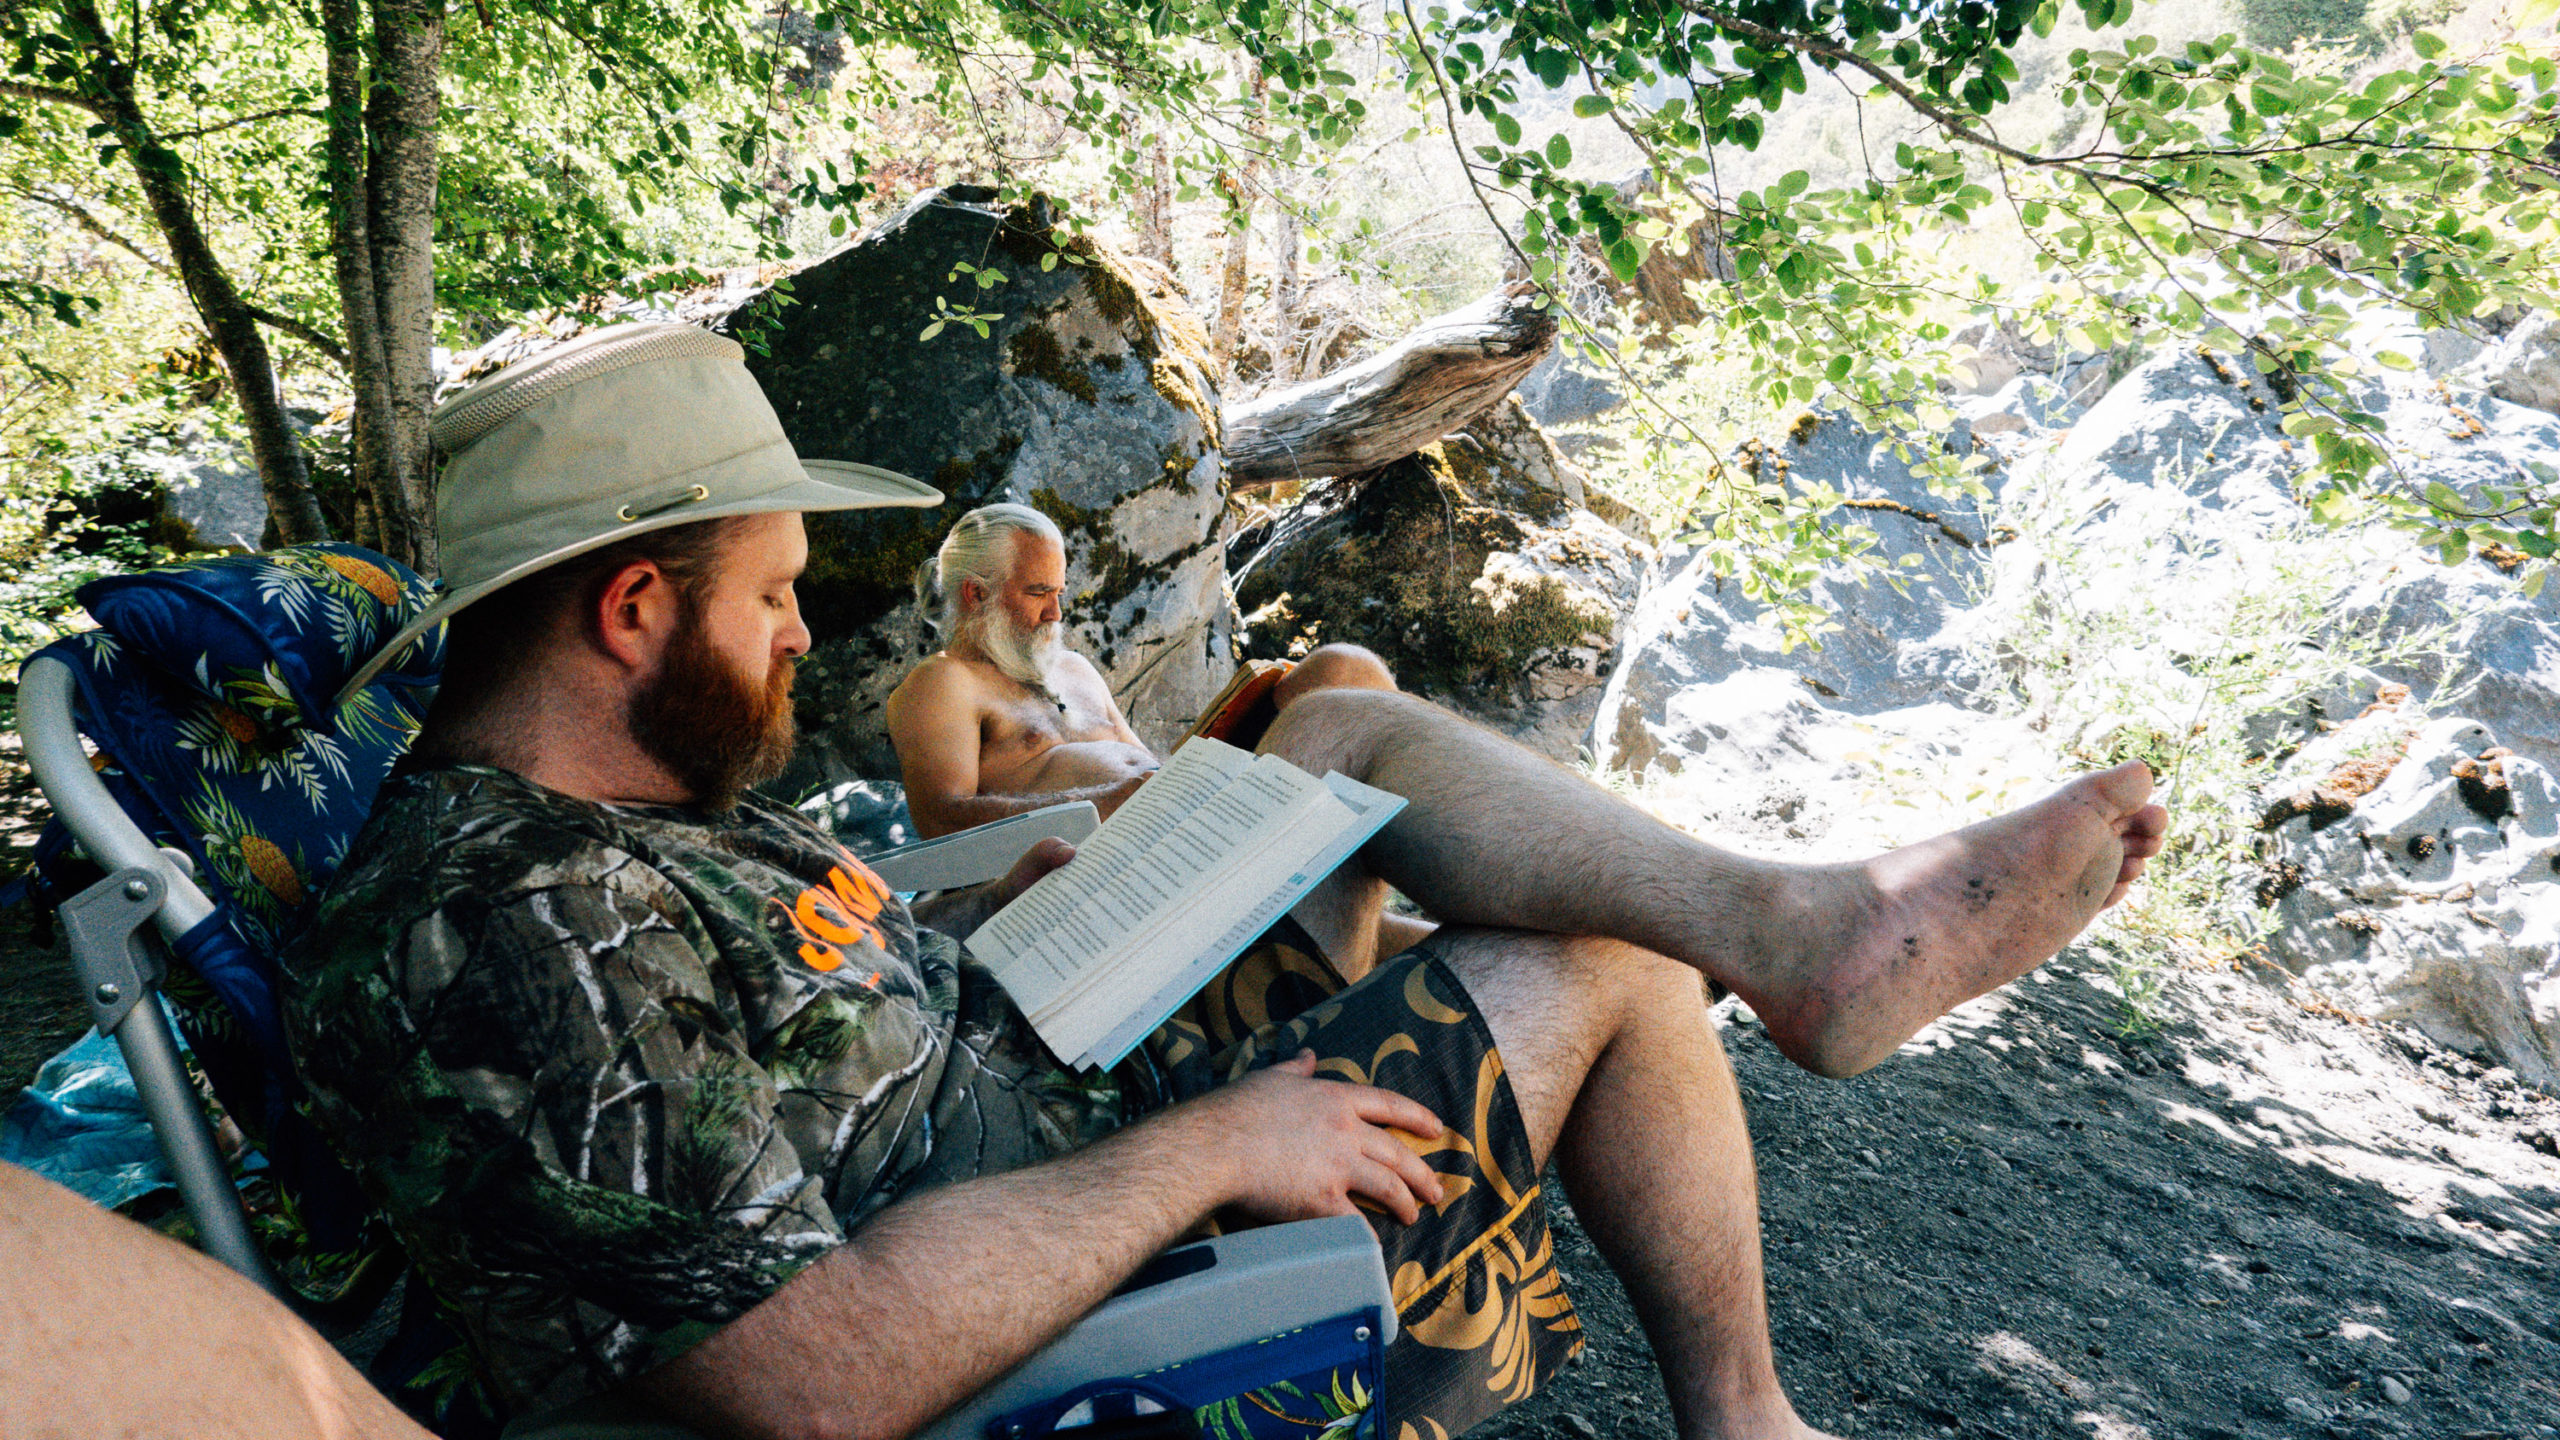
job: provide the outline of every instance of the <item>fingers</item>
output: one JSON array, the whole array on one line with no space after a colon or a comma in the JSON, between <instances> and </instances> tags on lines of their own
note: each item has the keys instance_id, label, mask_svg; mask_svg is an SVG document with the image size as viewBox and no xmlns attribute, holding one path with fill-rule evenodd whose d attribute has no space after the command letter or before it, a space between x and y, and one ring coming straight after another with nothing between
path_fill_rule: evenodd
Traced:
<instances>
[{"instance_id":1,"label":"fingers","mask_svg":"<svg viewBox=\"0 0 2560 1440\"><path fill-rule=\"evenodd\" d=\"M1445 1189L1440 1175L1408 1147L1381 1132L1381 1139L1370 1151L1371 1156L1394 1172L1411 1193L1423 1202L1436 1205L1445 1198Z\"/></svg>"},{"instance_id":2,"label":"fingers","mask_svg":"<svg viewBox=\"0 0 2560 1440\"><path fill-rule=\"evenodd\" d=\"M1408 1225L1415 1223L1420 1216L1420 1206L1411 1189L1397 1172L1374 1158L1363 1157L1352 1164L1347 1179L1348 1192L1368 1198L1396 1217L1399 1222Z\"/></svg>"},{"instance_id":3,"label":"fingers","mask_svg":"<svg viewBox=\"0 0 2560 1440\"><path fill-rule=\"evenodd\" d=\"M1425 1139L1437 1139L1446 1128L1433 1112L1413 1099L1395 1092L1368 1086L1353 1087L1355 1114L1368 1123L1400 1129Z\"/></svg>"},{"instance_id":4,"label":"fingers","mask_svg":"<svg viewBox=\"0 0 2560 1440\"><path fill-rule=\"evenodd\" d=\"M1074 858L1076 850L1072 844L1060 838L1048 837L1037 842L1017 860L1002 882L1006 896L1016 896L1045 875L1063 866Z\"/></svg>"},{"instance_id":5,"label":"fingers","mask_svg":"<svg viewBox=\"0 0 2560 1440\"><path fill-rule=\"evenodd\" d=\"M1304 1077L1314 1077L1318 1057L1311 1048L1302 1050L1296 1055L1271 1067L1276 1070L1283 1070Z\"/></svg>"}]
</instances>

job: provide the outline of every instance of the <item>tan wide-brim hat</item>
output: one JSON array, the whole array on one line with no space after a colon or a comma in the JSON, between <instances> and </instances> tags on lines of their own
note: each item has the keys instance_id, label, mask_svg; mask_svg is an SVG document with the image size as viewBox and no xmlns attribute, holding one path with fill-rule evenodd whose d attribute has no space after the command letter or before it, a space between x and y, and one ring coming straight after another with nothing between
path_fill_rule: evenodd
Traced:
<instances>
[{"instance_id":1,"label":"tan wide-brim hat","mask_svg":"<svg viewBox=\"0 0 2560 1440\"><path fill-rule=\"evenodd\" d=\"M685 323L640 323L599 329L504 368L447 398L431 420L436 449L448 457L436 494L443 594L354 674L337 698L343 704L422 634L465 607L547 566L651 530L731 515L939 505L942 493L903 475L863 464L800 459L786 438L771 404L745 367L739 343Z\"/></svg>"}]
</instances>

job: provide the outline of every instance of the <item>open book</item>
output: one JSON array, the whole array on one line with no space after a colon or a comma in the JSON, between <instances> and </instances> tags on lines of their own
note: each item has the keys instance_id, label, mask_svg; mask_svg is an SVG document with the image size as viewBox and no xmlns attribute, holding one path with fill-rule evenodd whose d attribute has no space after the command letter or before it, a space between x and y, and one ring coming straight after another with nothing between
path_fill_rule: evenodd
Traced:
<instances>
[{"instance_id":1,"label":"open book","mask_svg":"<svg viewBox=\"0 0 2560 1440\"><path fill-rule=\"evenodd\" d=\"M992 969L1053 1052L1080 1069L1113 1066L1404 806L1403 799L1333 773L1319 781L1276 756L1258 757L1210 738L1189 741L1081 846L1075 860L1037 882L968 938L970 950Z\"/></svg>"}]
</instances>

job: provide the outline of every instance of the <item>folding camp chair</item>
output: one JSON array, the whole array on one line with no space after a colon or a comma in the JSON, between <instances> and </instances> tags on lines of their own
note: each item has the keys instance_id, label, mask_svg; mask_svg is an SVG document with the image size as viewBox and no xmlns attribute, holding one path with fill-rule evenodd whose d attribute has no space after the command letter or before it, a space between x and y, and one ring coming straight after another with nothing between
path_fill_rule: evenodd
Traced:
<instances>
[{"instance_id":1,"label":"folding camp chair","mask_svg":"<svg viewBox=\"0 0 2560 1440\"><path fill-rule=\"evenodd\" d=\"M442 660L433 635L343 706L328 706L344 676L425 602L430 590L401 566L354 546L331 544L205 561L92 583L79 597L101 627L42 650L22 668L18 699L26 756L56 819L38 850L97 1029L118 1043L205 1251L299 1308L370 1309L398 1255L380 1221L302 1120L274 993L274 958L317 902L390 768L414 735ZM1077 1328L934 1428L934 1437L1040 1434L1063 1422L1087 1436L1185 1433L1193 1410L1233 1415L1225 1433L1309 1433L1298 1419L1268 1426L1268 1403L1248 1414L1232 1398L1266 1387L1303 1399L1297 1379L1334 1376L1336 1393L1297 1408L1326 1416L1346 1407L1339 1376L1374 1397L1380 1357L1396 1323L1375 1241L1362 1221L1335 1220L1276 1227L1169 1252ZM1096 825L1093 806L1075 803L865 858L896 890L947 889L995 878L1045 835L1081 841ZM286 1210L305 1227L288 1283L257 1240L157 996L169 996L215 1098L264 1153Z\"/></svg>"}]
</instances>

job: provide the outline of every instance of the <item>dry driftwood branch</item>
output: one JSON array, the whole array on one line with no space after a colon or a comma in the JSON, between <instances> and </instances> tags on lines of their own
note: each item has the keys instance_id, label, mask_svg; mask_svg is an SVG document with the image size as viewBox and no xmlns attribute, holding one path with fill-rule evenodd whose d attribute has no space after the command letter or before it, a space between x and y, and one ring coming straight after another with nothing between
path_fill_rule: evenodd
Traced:
<instances>
[{"instance_id":1,"label":"dry driftwood branch","mask_svg":"<svg viewBox=\"0 0 2560 1440\"><path fill-rule=\"evenodd\" d=\"M1456 312L1435 318L1367 361L1303 385L1228 406L1222 415L1229 486L1236 490L1358 473L1403 457L1460 428L1508 394L1550 348L1558 326L1552 313L1533 304L1538 289L1525 283L1510 285Z\"/></svg>"}]
</instances>

